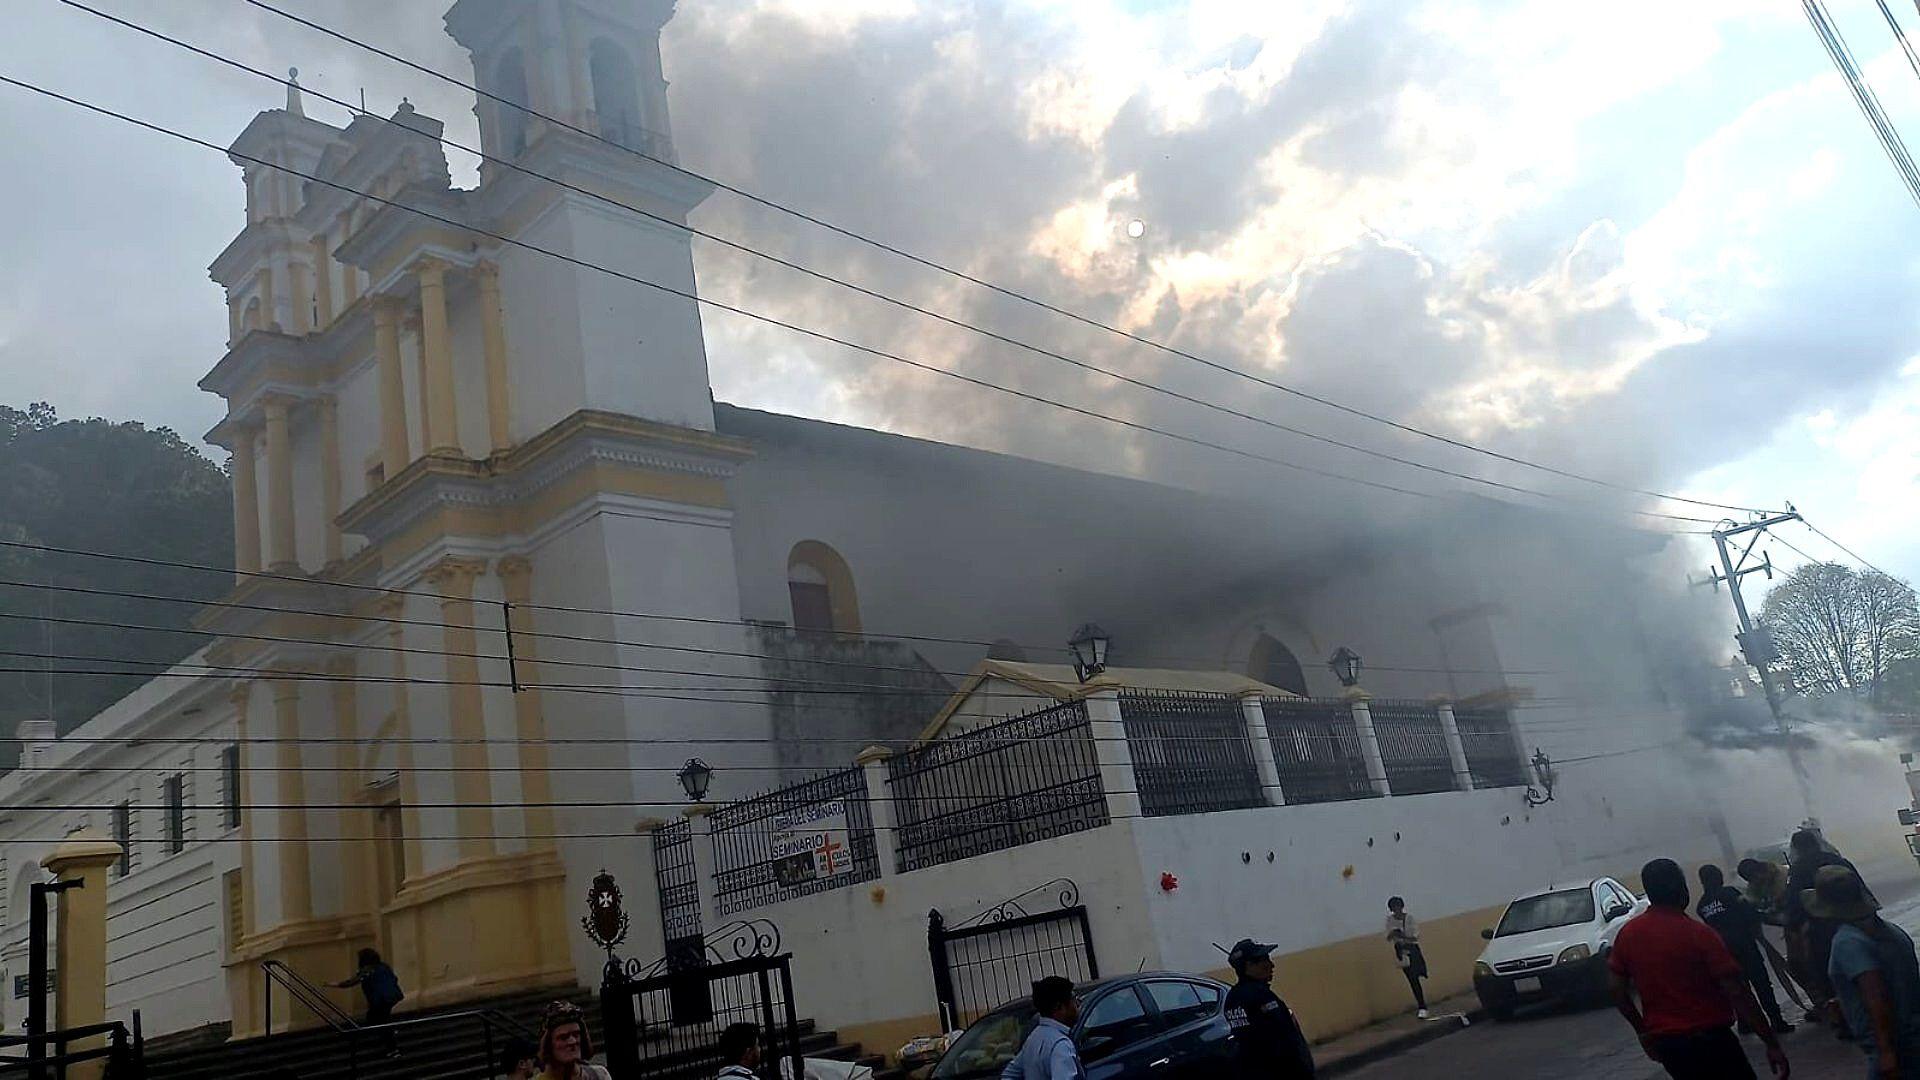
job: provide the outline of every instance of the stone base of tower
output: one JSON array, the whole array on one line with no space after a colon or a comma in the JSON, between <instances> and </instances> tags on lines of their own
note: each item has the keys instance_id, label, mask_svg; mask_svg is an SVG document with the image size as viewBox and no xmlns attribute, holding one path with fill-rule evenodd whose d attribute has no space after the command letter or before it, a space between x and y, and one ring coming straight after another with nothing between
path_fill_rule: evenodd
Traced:
<instances>
[{"instance_id":1,"label":"stone base of tower","mask_svg":"<svg viewBox=\"0 0 1920 1080\"><path fill-rule=\"evenodd\" d=\"M470 858L409 882L379 916L385 956L400 976L411 1007L423 1008L483 999L545 987L571 987L578 982L565 938L571 922L564 908L565 870L557 856L548 850Z\"/></svg>"},{"instance_id":2,"label":"stone base of tower","mask_svg":"<svg viewBox=\"0 0 1920 1080\"><path fill-rule=\"evenodd\" d=\"M238 1040L267 1034L269 1021L266 995L271 986L271 1028L274 1033L323 1025L323 1019L289 996L284 987L269 981L262 964L275 960L323 987L328 1000L354 1016L364 1011L358 989L340 990L324 986L352 974L359 949L376 947L373 920L363 915L298 921L260 932L245 939L225 964L232 1021L231 1038Z\"/></svg>"},{"instance_id":3,"label":"stone base of tower","mask_svg":"<svg viewBox=\"0 0 1920 1080\"><path fill-rule=\"evenodd\" d=\"M325 1021L269 980L262 965L276 960L321 986L352 974L359 949L374 947L396 971L407 996L401 1011L478 1001L544 988L570 988L578 983L565 936L570 923L563 902L564 868L552 851L473 857L412 881L378 914L308 920L273 928L249 937L226 964L233 1040L268 1034L267 989L272 986L271 1031L278 1032L317 1027ZM365 1011L359 990L323 989L332 1002L354 1017Z\"/></svg>"}]
</instances>

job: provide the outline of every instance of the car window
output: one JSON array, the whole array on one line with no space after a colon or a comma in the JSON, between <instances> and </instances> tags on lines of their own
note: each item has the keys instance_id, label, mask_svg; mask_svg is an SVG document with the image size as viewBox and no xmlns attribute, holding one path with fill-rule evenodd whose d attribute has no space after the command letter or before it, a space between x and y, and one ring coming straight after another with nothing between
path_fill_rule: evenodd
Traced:
<instances>
[{"instance_id":1,"label":"car window","mask_svg":"<svg viewBox=\"0 0 1920 1080\"><path fill-rule=\"evenodd\" d=\"M1217 993L1210 988L1184 981L1164 980L1154 980L1144 983L1147 992L1168 1027L1180 1027L1198 1020L1210 1018L1217 1014L1218 1000Z\"/></svg>"},{"instance_id":2,"label":"car window","mask_svg":"<svg viewBox=\"0 0 1920 1080\"><path fill-rule=\"evenodd\" d=\"M933 1074L937 1080L964 1080L983 1077L997 1078L1004 1067L1016 1054L1038 1019L1029 1006L990 1014L971 1025L941 1058Z\"/></svg>"},{"instance_id":3,"label":"car window","mask_svg":"<svg viewBox=\"0 0 1920 1080\"><path fill-rule=\"evenodd\" d=\"M1127 985L1100 999L1090 1006L1083 1017L1079 1041L1085 1060L1089 1062L1100 1060L1158 1032L1159 1027L1147 1012L1133 987Z\"/></svg>"},{"instance_id":4,"label":"car window","mask_svg":"<svg viewBox=\"0 0 1920 1080\"><path fill-rule=\"evenodd\" d=\"M1522 898L1509 905L1496 930L1496 938L1590 922L1595 919L1595 901L1593 890L1582 888Z\"/></svg>"},{"instance_id":5,"label":"car window","mask_svg":"<svg viewBox=\"0 0 1920 1080\"><path fill-rule=\"evenodd\" d=\"M1634 907L1635 901L1631 894L1616 882L1608 881L1607 885L1610 896L1607 906L1624 905L1628 907Z\"/></svg>"}]
</instances>

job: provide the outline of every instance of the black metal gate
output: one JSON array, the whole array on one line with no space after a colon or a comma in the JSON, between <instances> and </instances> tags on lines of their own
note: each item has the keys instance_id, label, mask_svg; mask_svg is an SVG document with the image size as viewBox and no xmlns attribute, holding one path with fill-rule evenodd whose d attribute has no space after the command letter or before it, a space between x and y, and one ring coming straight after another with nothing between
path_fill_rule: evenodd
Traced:
<instances>
[{"instance_id":1,"label":"black metal gate","mask_svg":"<svg viewBox=\"0 0 1920 1080\"><path fill-rule=\"evenodd\" d=\"M600 993L607 1064L615 1080L704 1080L719 1071L718 1041L729 1025L742 1022L756 1024L762 1035L762 1076L774 1080L781 1076L781 1061L789 1060L794 1078L805 1075L798 1045L800 1034L792 987L789 954L779 952L779 932L770 922L738 922L694 943L700 963L690 964L686 947L643 968L634 960L609 960Z\"/></svg>"},{"instance_id":2,"label":"black metal gate","mask_svg":"<svg viewBox=\"0 0 1920 1080\"><path fill-rule=\"evenodd\" d=\"M950 927L937 909L929 914L928 937L935 992L944 1031L963 1028L995 1007L1030 995L1034 981L1056 974L1081 982L1099 976L1086 907L1080 904L1078 886L1068 879L1058 879L1009 899Z\"/></svg>"},{"instance_id":3,"label":"black metal gate","mask_svg":"<svg viewBox=\"0 0 1920 1080\"><path fill-rule=\"evenodd\" d=\"M653 838L653 856L665 955L669 963L681 967L694 967L704 963L702 918L690 823L684 819L656 827Z\"/></svg>"}]
</instances>

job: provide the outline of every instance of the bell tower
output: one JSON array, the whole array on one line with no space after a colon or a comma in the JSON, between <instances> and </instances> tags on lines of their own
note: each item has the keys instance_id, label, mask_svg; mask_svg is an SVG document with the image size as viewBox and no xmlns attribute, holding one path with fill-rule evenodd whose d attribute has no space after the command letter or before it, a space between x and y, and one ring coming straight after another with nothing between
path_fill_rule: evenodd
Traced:
<instances>
[{"instance_id":1,"label":"bell tower","mask_svg":"<svg viewBox=\"0 0 1920 1080\"><path fill-rule=\"evenodd\" d=\"M519 168L484 162L477 207L491 230L579 263L512 246L497 253L509 334L531 336L515 353L539 352L541 364L516 385L516 424L526 438L582 409L620 413L706 431L713 426L707 366L697 304L689 235L680 226L712 187L675 169L659 33L673 11L673 0L459 0L444 17L449 33L470 53L476 85L486 92L475 105L485 153ZM597 266L653 284L654 288L602 272Z\"/></svg>"}]
</instances>

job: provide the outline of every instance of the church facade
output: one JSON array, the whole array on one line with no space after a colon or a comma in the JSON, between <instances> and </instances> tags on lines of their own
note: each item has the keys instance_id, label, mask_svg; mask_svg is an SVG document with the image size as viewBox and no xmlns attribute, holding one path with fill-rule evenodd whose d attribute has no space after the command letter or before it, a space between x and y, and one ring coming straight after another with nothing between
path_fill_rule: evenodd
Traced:
<instances>
[{"instance_id":1,"label":"church facade","mask_svg":"<svg viewBox=\"0 0 1920 1080\"><path fill-rule=\"evenodd\" d=\"M477 188L452 187L436 121L408 107L336 126L308 117L299 96L258 116L231 146L246 192L246 225L210 268L228 298L230 346L200 384L228 405L208 439L232 454L238 572L231 594L200 617L213 643L0 782L0 846L12 863L4 961L22 973L21 875L49 834L85 824L129 846L112 886L109 1008L142 1007L152 1032L230 1020L236 1037L263 1030L263 961L338 979L359 947L375 947L398 968L415 1007L594 983L604 957L577 930L579 900L603 868L640 893L654 881L639 823L677 817L686 802L675 773L689 756L715 765L715 799L739 798L823 768L845 768L867 744L904 745L956 717L948 699L984 659L1055 661L1074 625L1100 620L1129 665L1236 673L1305 698L1339 693L1323 658L1344 644L1375 660L1366 685L1390 697L1511 704L1524 743L1570 759L1643 748L1677 722L1621 550L1648 555L1656 540L1610 536L1583 583L1564 579L1565 531L1543 515L1492 504L1450 504L1398 515L1366 535L1317 492L1281 508L713 402L686 221L710 188L675 167L659 41L669 0L459 0L445 25L472 57L485 152ZM1605 767L1541 853L1608 872L1659 843L1710 847L1706 818L1690 809L1678 831L1624 799ZM988 870L967 885L988 900L1032 885ZM631 952L658 955L663 931L636 918ZM1391 831L1385 800L1356 829ZM1446 877L1446 862L1425 848L1418 874ZM1315 830L1340 830L1338 809L1320 809ZM1499 902L1492 894L1459 899L1457 912ZM1622 697L1644 705L1626 719L1608 711ZM1154 853L1205 841L1182 832ZM1316 911L1343 907L1316 884ZM1358 937L1344 922L1319 943Z\"/></svg>"}]
</instances>

